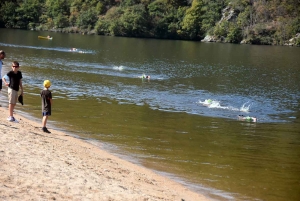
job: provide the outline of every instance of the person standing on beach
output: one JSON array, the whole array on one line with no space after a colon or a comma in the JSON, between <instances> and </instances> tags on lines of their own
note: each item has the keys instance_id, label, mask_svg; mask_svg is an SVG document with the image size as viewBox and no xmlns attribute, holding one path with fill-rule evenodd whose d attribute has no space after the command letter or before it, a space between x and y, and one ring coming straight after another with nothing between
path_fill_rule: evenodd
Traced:
<instances>
[{"instance_id":1,"label":"person standing on beach","mask_svg":"<svg viewBox=\"0 0 300 201\"><path fill-rule=\"evenodd\" d=\"M12 71L10 71L7 73L7 77L10 79L8 81L4 76L2 79L6 87L7 86L8 86L8 90L9 108L9 116L7 119L8 121L15 122L19 122L14 118L13 113L14 109L18 99L18 92L20 88L22 97L23 95L22 75L21 71L19 71L19 63L16 61L15 60L12 64Z\"/></svg>"},{"instance_id":2,"label":"person standing on beach","mask_svg":"<svg viewBox=\"0 0 300 201\"><path fill-rule=\"evenodd\" d=\"M6 55L4 51L2 50L0 50L0 77L2 78L2 74L1 76L3 62L2 61L5 57ZM2 89L2 80L1 78L0 81L0 92Z\"/></svg>"},{"instance_id":3,"label":"person standing on beach","mask_svg":"<svg viewBox=\"0 0 300 201\"><path fill-rule=\"evenodd\" d=\"M42 128L43 132L50 133L52 133L47 129L46 125L48 118L48 116L51 116L51 112L52 98L52 94L50 90L49 89L51 85L51 82L49 80L45 80L43 86L44 84L44 89L42 90L40 96L41 94L42 102L42 116L43 114L42 123Z\"/></svg>"}]
</instances>

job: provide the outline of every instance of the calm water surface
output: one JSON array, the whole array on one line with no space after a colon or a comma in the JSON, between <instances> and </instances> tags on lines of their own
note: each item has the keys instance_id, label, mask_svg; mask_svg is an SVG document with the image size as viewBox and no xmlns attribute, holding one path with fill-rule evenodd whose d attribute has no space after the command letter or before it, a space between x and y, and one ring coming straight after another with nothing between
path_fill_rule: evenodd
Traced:
<instances>
[{"instance_id":1,"label":"calm water surface","mask_svg":"<svg viewBox=\"0 0 300 201\"><path fill-rule=\"evenodd\" d=\"M217 200L300 200L300 48L290 47L257 46L143 39L92 36L69 34L0 29L0 49L5 50L7 54L2 72L8 72L12 60L20 61L25 89L25 106L16 106L22 114L39 121L41 117L39 92L45 79L50 79L53 84L51 88L54 98L53 114L50 119L51 128L56 128L75 134L79 137L99 144L111 152L146 167L150 168L175 179L195 190ZM253 116L259 118L257 123L238 121L236 115ZM7 106L6 90L3 90L0 100L2 106ZM39 40L38 35L52 35L54 40ZM144 80L138 77L144 73L151 76L151 80ZM205 105L207 99L213 99L213 104L209 106ZM73 47L78 48L77 52L69 51Z\"/></svg>"}]
</instances>

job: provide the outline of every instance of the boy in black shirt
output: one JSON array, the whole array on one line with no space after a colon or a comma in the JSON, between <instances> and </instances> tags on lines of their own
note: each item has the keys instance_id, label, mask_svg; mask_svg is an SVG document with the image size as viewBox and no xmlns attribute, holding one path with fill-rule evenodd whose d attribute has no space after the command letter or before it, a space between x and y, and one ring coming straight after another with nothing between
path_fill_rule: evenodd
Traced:
<instances>
[{"instance_id":1,"label":"boy in black shirt","mask_svg":"<svg viewBox=\"0 0 300 201\"><path fill-rule=\"evenodd\" d=\"M8 90L9 108L9 116L7 119L8 121L15 122L19 122L14 118L13 113L14 109L18 99L18 92L20 88L22 97L23 95L22 75L21 71L19 71L19 63L16 61L15 60L12 64L12 71L10 71L7 73L7 77L10 79L8 80L7 81L5 77L3 77L3 81L6 87L7 86L8 86Z\"/></svg>"},{"instance_id":2,"label":"boy in black shirt","mask_svg":"<svg viewBox=\"0 0 300 201\"><path fill-rule=\"evenodd\" d=\"M51 87L51 82L49 80L45 80L44 83L44 88L41 92L42 104L42 116L43 114L42 125L43 126L42 128L43 132L50 133L52 133L46 128L46 124L47 122L48 116L51 116L51 112L52 98L52 94L50 90L49 92L50 85Z\"/></svg>"}]
</instances>

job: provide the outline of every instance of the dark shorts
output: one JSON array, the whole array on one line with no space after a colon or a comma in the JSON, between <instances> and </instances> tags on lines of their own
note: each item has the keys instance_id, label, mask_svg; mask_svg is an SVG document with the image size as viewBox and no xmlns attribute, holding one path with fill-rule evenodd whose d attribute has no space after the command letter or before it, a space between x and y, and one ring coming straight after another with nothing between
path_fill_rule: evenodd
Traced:
<instances>
[{"instance_id":1,"label":"dark shorts","mask_svg":"<svg viewBox=\"0 0 300 201\"><path fill-rule=\"evenodd\" d=\"M2 88L2 79L0 79L0 91Z\"/></svg>"},{"instance_id":2,"label":"dark shorts","mask_svg":"<svg viewBox=\"0 0 300 201\"><path fill-rule=\"evenodd\" d=\"M51 116L51 112L42 112L42 115L45 116Z\"/></svg>"}]
</instances>

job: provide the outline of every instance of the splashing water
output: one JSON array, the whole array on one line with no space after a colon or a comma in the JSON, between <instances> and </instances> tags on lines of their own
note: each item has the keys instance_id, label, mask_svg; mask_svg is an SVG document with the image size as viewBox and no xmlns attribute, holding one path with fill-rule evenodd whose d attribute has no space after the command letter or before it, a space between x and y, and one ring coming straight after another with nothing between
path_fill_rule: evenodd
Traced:
<instances>
[{"instance_id":1,"label":"splashing water","mask_svg":"<svg viewBox=\"0 0 300 201\"><path fill-rule=\"evenodd\" d=\"M245 112L249 112L251 104L249 104L247 103L249 103L249 101L245 103L244 103L240 109L240 111ZM247 106L246 104L247 104L248 104Z\"/></svg>"},{"instance_id":2,"label":"splashing water","mask_svg":"<svg viewBox=\"0 0 300 201\"><path fill-rule=\"evenodd\" d=\"M124 66L120 65L122 66L114 66L113 69L115 70L119 70L120 71L124 70Z\"/></svg>"},{"instance_id":3,"label":"splashing water","mask_svg":"<svg viewBox=\"0 0 300 201\"><path fill-rule=\"evenodd\" d=\"M224 107L220 105L220 101L210 99L206 99L204 102L200 101L198 102L201 104L208 107L209 108L215 108L228 109L228 107Z\"/></svg>"},{"instance_id":4,"label":"splashing water","mask_svg":"<svg viewBox=\"0 0 300 201\"><path fill-rule=\"evenodd\" d=\"M229 110L234 111L239 111L247 113L249 112L251 104L247 104L249 103L249 101L245 103L239 108L234 107L229 105L230 106L221 106L220 101L209 99L207 99L204 101L199 100L199 103L203 105L208 107L209 108L217 108Z\"/></svg>"}]
</instances>

